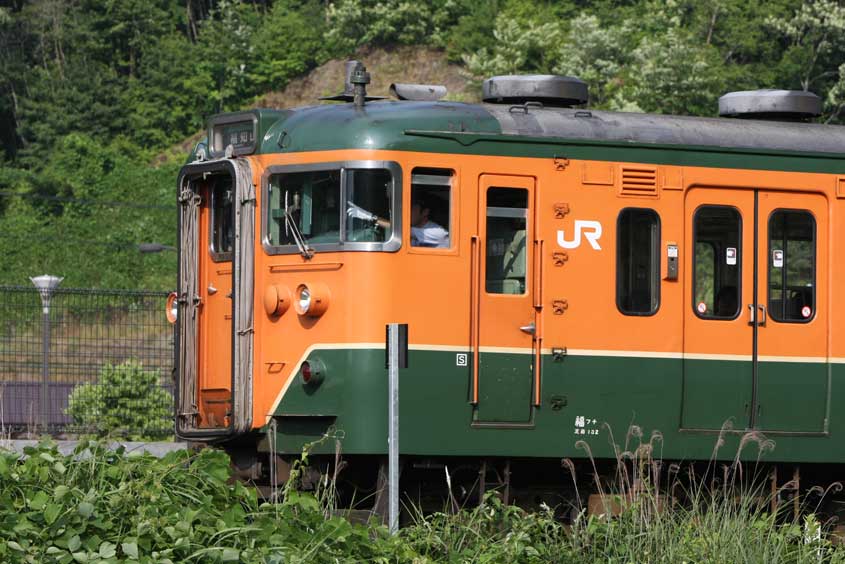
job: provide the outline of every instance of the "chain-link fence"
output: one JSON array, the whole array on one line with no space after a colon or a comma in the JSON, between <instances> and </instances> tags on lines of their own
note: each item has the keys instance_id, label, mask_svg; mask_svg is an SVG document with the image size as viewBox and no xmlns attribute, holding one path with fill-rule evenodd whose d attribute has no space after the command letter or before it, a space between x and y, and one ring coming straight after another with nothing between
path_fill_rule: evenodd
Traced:
<instances>
[{"instance_id":1,"label":"chain-link fence","mask_svg":"<svg viewBox=\"0 0 845 564\"><path fill-rule=\"evenodd\" d=\"M53 290L48 307L34 287L0 286L0 430L7 432L96 433L150 439L171 435L173 431L173 366L174 332L165 315L166 292L114 291L60 288Z\"/></svg>"}]
</instances>

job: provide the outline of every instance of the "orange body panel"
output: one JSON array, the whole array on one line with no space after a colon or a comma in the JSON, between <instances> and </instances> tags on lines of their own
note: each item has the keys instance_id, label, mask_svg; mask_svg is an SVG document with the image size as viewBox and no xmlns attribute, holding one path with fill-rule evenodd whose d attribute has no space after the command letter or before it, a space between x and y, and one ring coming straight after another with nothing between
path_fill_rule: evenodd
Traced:
<instances>
[{"instance_id":1,"label":"orange body panel","mask_svg":"<svg viewBox=\"0 0 845 564\"><path fill-rule=\"evenodd\" d=\"M543 351L565 346L571 354L638 354L680 356L687 354L751 355L747 304L752 302L753 275L750 267L742 269L742 311L737 319L713 326L694 316L688 277L691 270L692 210L702 203L730 204L742 210L744 258L750 258L754 234L749 219L753 210L753 190L760 190L760 230L764 229L768 211L777 207L811 209L817 218L817 313L809 326L760 327L760 355L808 357L845 357L845 343L831 341L832 323L845 306L831 290L844 276L845 261L833 262L836 241L845 239L845 223L831 220L842 209L841 200L836 200L834 175L687 167L656 166L656 193L638 196L620 195L621 163L518 158L380 151L353 150L250 156L258 197L255 238L261 242L264 170L267 166L353 160L395 160L403 169L403 225L410 225L410 171L415 167L453 168L451 249L423 249L410 247L410 229L404 229L402 247L398 252L320 252L308 261L299 254L267 255L257 243L255 261L255 341L253 427L264 425L311 348L342 344L374 347L384 344L384 324L394 322L409 323L411 346L468 351L476 328L480 347L519 349L531 352L536 343L518 327L534 320ZM472 290L482 270L473 271L473 237L483 238L483 187L491 185L489 174L522 179L534 191L527 296L489 296ZM661 219L660 249L661 279L666 273L666 244L676 243L680 252L678 280L661 280L660 307L653 316L625 316L615 306L617 215L625 207L652 208ZM200 389L224 388L229 384L231 359L231 315L229 263L214 263L205 257L201 263L203 292L211 282L219 291L205 300L200 366L207 367ZM268 285L285 286L292 293L300 283L323 283L330 289L329 309L319 318L301 317L291 307L281 316L267 316L262 302ZM573 240L577 220L600 222L602 230L595 249L583 235L577 248L562 249L560 239ZM757 257L766 264L765 239L761 239ZM200 224L207 241L207 217ZM484 269L483 252L476 266Z\"/></svg>"}]
</instances>

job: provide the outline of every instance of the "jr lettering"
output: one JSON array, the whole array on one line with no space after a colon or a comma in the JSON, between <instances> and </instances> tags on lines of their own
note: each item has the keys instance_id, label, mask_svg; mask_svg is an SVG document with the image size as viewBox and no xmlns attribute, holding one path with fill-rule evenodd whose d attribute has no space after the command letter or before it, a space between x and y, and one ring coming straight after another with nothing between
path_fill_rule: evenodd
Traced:
<instances>
[{"instance_id":1,"label":"jr lettering","mask_svg":"<svg viewBox=\"0 0 845 564\"><path fill-rule=\"evenodd\" d=\"M581 243L583 235L594 250L602 250L598 241L602 234L602 226L600 222L591 220L574 220L574 234L572 240L567 240L563 229L557 231L557 242L559 246L565 249L574 249L579 247Z\"/></svg>"}]
</instances>

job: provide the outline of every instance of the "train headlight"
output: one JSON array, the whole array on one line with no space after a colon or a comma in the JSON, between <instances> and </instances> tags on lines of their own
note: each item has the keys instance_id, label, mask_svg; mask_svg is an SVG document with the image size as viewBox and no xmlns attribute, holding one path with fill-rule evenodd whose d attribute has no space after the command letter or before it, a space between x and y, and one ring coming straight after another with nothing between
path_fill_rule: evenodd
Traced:
<instances>
[{"instance_id":1,"label":"train headlight","mask_svg":"<svg viewBox=\"0 0 845 564\"><path fill-rule=\"evenodd\" d=\"M305 360L300 367L299 374L302 385L308 387L316 387L323 381L325 374L325 365L318 359Z\"/></svg>"},{"instance_id":2,"label":"train headlight","mask_svg":"<svg viewBox=\"0 0 845 564\"><path fill-rule=\"evenodd\" d=\"M310 291L308 287L303 285L299 287L297 299L300 313L308 315L309 310L311 305L311 295Z\"/></svg>"},{"instance_id":3,"label":"train headlight","mask_svg":"<svg viewBox=\"0 0 845 564\"><path fill-rule=\"evenodd\" d=\"M327 286L321 283L303 283L298 286L294 294L294 304L297 314L310 317L318 317L322 315L328 307L330 294Z\"/></svg>"},{"instance_id":4,"label":"train headlight","mask_svg":"<svg viewBox=\"0 0 845 564\"><path fill-rule=\"evenodd\" d=\"M175 324L178 318L178 294L175 292L171 292L168 296L166 303L166 317L169 323Z\"/></svg>"}]
</instances>

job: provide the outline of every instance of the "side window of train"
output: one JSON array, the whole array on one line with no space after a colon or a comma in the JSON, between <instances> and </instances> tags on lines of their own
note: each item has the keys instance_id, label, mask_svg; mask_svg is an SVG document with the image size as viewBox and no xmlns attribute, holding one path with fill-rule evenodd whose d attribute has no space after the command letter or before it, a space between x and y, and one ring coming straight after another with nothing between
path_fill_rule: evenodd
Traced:
<instances>
[{"instance_id":1,"label":"side window of train","mask_svg":"<svg viewBox=\"0 0 845 564\"><path fill-rule=\"evenodd\" d=\"M736 318L740 310L740 278L741 260L740 256L741 220L738 210L732 207L707 205L696 209L694 219L693 276L693 308L698 316L705 319L727 320Z\"/></svg>"},{"instance_id":2,"label":"side window of train","mask_svg":"<svg viewBox=\"0 0 845 564\"><path fill-rule=\"evenodd\" d=\"M217 260L231 260L231 257L221 256L233 252L234 232L233 199L233 190L231 178L227 177L218 177L210 188L211 208L211 231L210 236L211 251L216 255Z\"/></svg>"},{"instance_id":3,"label":"side window of train","mask_svg":"<svg viewBox=\"0 0 845 564\"><path fill-rule=\"evenodd\" d=\"M487 191L486 230L486 292L496 294L526 294L526 285L527 256L526 249L527 240L528 190L520 189L491 187Z\"/></svg>"},{"instance_id":4,"label":"side window of train","mask_svg":"<svg viewBox=\"0 0 845 564\"><path fill-rule=\"evenodd\" d=\"M617 225L617 285L616 296L617 306L621 313L628 315L643 316L655 314L659 308L660 294L660 265L659 256L660 234L660 218L653 209L626 208L620 212Z\"/></svg>"},{"instance_id":5,"label":"side window of train","mask_svg":"<svg viewBox=\"0 0 845 564\"><path fill-rule=\"evenodd\" d=\"M452 230L452 184L454 176L454 171L448 169L428 168L417 167L412 170L411 181L411 227L410 239L412 247L435 248L450 248L451 244L450 234Z\"/></svg>"},{"instance_id":6,"label":"side window of train","mask_svg":"<svg viewBox=\"0 0 845 564\"><path fill-rule=\"evenodd\" d=\"M776 210L770 215L768 227L769 245L768 307L771 318L779 322L807 322L815 315L815 264L816 260L815 241L816 224L813 216L808 211L790 210Z\"/></svg>"}]
</instances>

